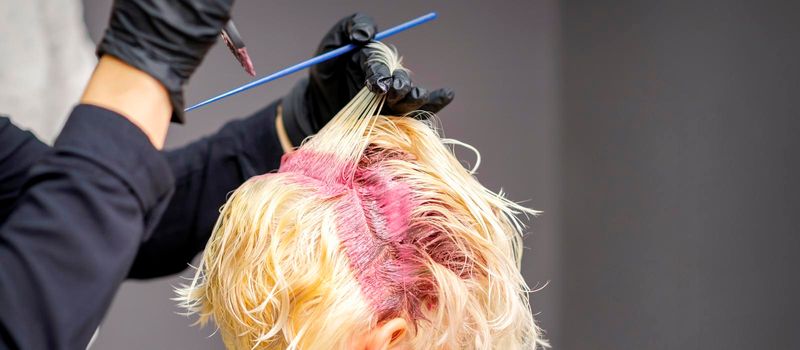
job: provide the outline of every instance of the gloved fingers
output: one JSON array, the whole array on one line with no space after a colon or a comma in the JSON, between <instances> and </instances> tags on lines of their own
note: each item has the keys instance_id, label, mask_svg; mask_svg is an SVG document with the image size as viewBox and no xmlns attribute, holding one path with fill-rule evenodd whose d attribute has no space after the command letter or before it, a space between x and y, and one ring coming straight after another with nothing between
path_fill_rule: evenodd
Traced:
<instances>
[{"instance_id":1,"label":"gloved fingers","mask_svg":"<svg viewBox=\"0 0 800 350\"><path fill-rule=\"evenodd\" d=\"M370 16L360 13L356 13L340 20L327 32L321 41L316 53L318 55L328 52L351 43L362 46L374 38L377 28L373 20ZM363 65L364 57L359 57L364 54L360 50L350 55L345 55L319 64L311 68L312 72L321 74L321 76L327 76L334 72L353 67L357 69L361 69Z\"/></svg>"},{"instance_id":2,"label":"gloved fingers","mask_svg":"<svg viewBox=\"0 0 800 350\"><path fill-rule=\"evenodd\" d=\"M371 60L377 52L377 50L367 47L365 47L358 51L354 57L358 61L357 65L360 66L360 70L364 72L364 76L368 90L378 94L387 94L392 87L392 73L389 69L389 67L378 60ZM357 72L358 68L352 67L351 71L354 76L359 76Z\"/></svg>"},{"instance_id":3,"label":"gloved fingers","mask_svg":"<svg viewBox=\"0 0 800 350\"><path fill-rule=\"evenodd\" d=\"M404 99L413 86L410 77L406 71L399 70L395 72L391 72L387 66L379 60L372 60L379 51L375 49L366 47L360 50L353 58L357 61L365 75L367 88L374 93L386 94L390 103L396 102Z\"/></svg>"},{"instance_id":4,"label":"gloved fingers","mask_svg":"<svg viewBox=\"0 0 800 350\"><path fill-rule=\"evenodd\" d=\"M376 60L370 62L370 58L378 51L367 47L360 50L354 58L359 62L366 76L366 85L371 92L387 94L386 111L397 114L404 114L416 110L422 110L435 113L441 110L453 100L455 92L451 89L438 89L428 94L426 89L414 85L408 72L400 69L390 74L389 67Z\"/></svg>"},{"instance_id":5,"label":"gloved fingers","mask_svg":"<svg viewBox=\"0 0 800 350\"><path fill-rule=\"evenodd\" d=\"M386 107L391 114L402 115L417 110L428 102L429 94L426 89L417 86L413 86L403 99L392 103L387 100Z\"/></svg>"},{"instance_id":6,"label":"gloved fingers","mask_svg":"<svg viewBox=\"0 0 800 350\"><path fill-rule=\"evenodd\" d=\"M407 71L403 70L396 70L391 77L391 83L387 92L387 102L390 106L403 100L411 91L413 87L410 77Z\"/></svg>"},{"instance_id":7,"label":"gloved fingers","mask_svg":"<svg viewBox=\"0 0 800 350\"><path fill-rule=\"evenodd\" d=\"M382 64L374 63L364 66L364 75L366 75L366 79L367 89L375 93L384 94L388 92L392 84L392 76L387 66Z\"/></svg>"},{"instance_id":8,"label":"gloved fingers","mask_svg":"<svg viewBox=\"0 0 800 350\"><path fill-rule=\"evenodd\" d=\"M454 98L454 90L447 88L437 89L429 94L427 103L418 108L422 110L433 113L437 113L438 112L449 104Z\"/></svg>"},{"instance_id":9,"label":"gloved fingers","mask_svg":"<svg viewBox=\"0 0 800 350\"><path fill-rule=\"evenodd\" d=\"M321 41L316 54L321 54L333 50L350 43L358 45L364 45L373 39L377 31L377 27L371 17L367 15L359 13L355 13L340 20L328 31Z\"/></svg>"},{"instance_id":10,"label":"gloved fingers","mask_svg":"<svg viewBox=\"0 0 800 350\"><path fill-rule=\"evenodd\" d=\"M370 42L374 37L377 31L377 27L374 21L370 16L360 13L356 13L350 17L346 27L347 29L347 34L349 41L357 45L362 46Z\"/></svg>"}]
</instances>

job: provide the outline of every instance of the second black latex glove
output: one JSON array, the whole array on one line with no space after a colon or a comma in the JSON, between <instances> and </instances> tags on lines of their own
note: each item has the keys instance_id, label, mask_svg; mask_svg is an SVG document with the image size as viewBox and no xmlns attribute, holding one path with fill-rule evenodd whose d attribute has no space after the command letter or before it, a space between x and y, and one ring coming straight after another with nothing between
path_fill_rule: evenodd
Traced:
<instances>
[{"instance_id":1,"label":"second black latex glove","mask_svg":"<svg viewBox=\"0 0 800 350\"><path fill-rule=\"evenodd\" d=\"M173 110L172 121L182 123L184 105L183 86L202 61L206 53L216 41L224 24L228 21L233 0L115 0L108 27L97 49L98 56L105 54L113 55L130 65L151 75L163 84L169 93Z\"/></svg>"},{"instance_id":2,"label":"second black latex glove","mask_svg":"<svg viewBox=\"0 0 800 350\"><path fill-rule=\"evenodd\" d=\"M363 14L357 13L339 21L323 38L316 53L321 54L351 43L360 46L360 49L312 67L308 78L300 81L282 101L284 126L293 145L297 146L307 137L317 132L366 85L372 92L387 93L387 99L381 113L385 115L401 115L416 110L423 110L436 113L452 101L455 93L449 89L440 89L430 92L423 88L415 85L407 73L400 71L390 74L388 67L378 62L368 62L374 51L363 46L372 40L377 32L377 28L372 18Z\"/></svg>"}]
</instances>

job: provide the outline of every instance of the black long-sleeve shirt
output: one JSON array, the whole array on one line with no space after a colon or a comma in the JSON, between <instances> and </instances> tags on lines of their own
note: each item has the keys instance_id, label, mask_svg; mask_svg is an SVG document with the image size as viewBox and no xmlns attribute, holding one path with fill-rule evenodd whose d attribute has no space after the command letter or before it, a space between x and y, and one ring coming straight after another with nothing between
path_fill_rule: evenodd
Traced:
<instances>
[{"instance_id":1,"label":"black long-sleeve shirt","mask_svg":"<svg viewBox=\"0 0 800 350\"><path fill-rule=\"evenodd\" d=\"M278 169L283 152L275 128L276 102L244 119L229 122L213 135L199 140L179 149L165 153L176 180L175 193L153 236L142 244L129 275L130 278L151 278L175 274L187 268L190 261L204 248L228 194L250 177Z\"/></svg>"},{"instance_id":2,"label":"black long-sleeve shirt","mask_svg":"<svg viewBox=\"0 0 800 350\"><path fill-rule=\"evenodd\" d=\"M110 111L91 106L77 106L52 150L30 134L20 130L4 118L0 118L0 348L26 348L71 349L84 347L107 309L119 285L125 277L144 278L163 276L181 271L204 246L225 196L250 176L277 168L282 151L274 129L275 104L246 119L229 123L216 134L174 151L162 153L155 150L141 131L124 118Z\"/></svg>"}]
</instances>

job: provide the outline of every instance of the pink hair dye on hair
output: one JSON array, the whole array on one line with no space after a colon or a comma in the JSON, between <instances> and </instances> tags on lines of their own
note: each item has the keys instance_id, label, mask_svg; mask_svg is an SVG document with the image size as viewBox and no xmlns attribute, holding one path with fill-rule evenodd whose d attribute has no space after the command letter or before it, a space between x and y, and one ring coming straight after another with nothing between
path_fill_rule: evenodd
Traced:
<instances>
[{"instance_id":1,"label":"pink hair dye on hair","mask_svg":"<svg viewBox=\"0 0 800 350\"><path fill-rule=\"evenodd\" d=\"M415 206L411 189L404 183L391 178L382 169L381 163L386 160L409 158L409 153L368 148L358 165L337 159L330 154L301 150L285 155L279 171L302 174L305 179L297 179L304 182L314 178L319 192L327 196L342 196L337 205L337 228L340 241L364 296L369 301L380 321L406 314L414 321L422 318L422 306L436 304L436 289L431 277L424 274L422 252L426 253L436 260L436 254L428 249L456 251L453 245L434 237L443 237L442 231L430 225L411 225L412 212ZM450 260L452 256L438 254L442 260Z\"/></svg>"}]
</instances>

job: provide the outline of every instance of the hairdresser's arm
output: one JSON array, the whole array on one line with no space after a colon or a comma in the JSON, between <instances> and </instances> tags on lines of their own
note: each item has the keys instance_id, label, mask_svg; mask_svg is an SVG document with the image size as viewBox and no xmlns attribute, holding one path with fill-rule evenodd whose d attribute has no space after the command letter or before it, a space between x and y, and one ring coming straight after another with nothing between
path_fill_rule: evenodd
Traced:
<instances>
[{"instance_id":1,"label":"hairdresser's arm","mask_svg":"<svg viewBox=\"0 0 800 350\"><path fill-rule=\"evenodd\" d=\"M1 347L32 349L84 349L132 262L139 244L156 223L172 190L173 180L168 164L154 144L161 144L171 112L169 99L165 90L147 74L105 57L100 61L82 99L83 103L75 108L53 148L33 165L11 213L0 227L0 338Z\"/></svg>"},{"instance_id":2,"label":"hairdresser's arm","mask_svg":"<svg viewBox=\"0 0 800 350\"><path fill-rule=\"evenodd\" d=\"M153 143L161 147L167 128L165 120L158 120L158 116L169 112L169 105L161 101L153 105L139 102L143 100L163 98L165 89L153 79L145 75L136 74L135 69L110 56L104 56L100 61L97 69L84 95L84 103L110 107L116 110L125 110L127 118L138 118L129 120L141 128ZM30 132L19 129L6 117L0 116L0 223L4 222L10 213L31 168L50 151L50 147L42 142ZM129 87L142 84L142 93ZM135 93L142 95L130 96Z\"/></svg>"},{"instance_id":3,"label":"hairdresser's arm","mask_svg":"<svg viewBox=\"0 0 800 350\"><path fill-rule=\"evenodd\" d=\"M100 59L94 73L87 86L81 99L81 103L94 105L115 111L141 129L156 148L162 149L172 112L172 108L168 92L160 82L152 76L110 55L104 55Z\"/></svg>"},{"instance_id":4,"label":"hairdresser's arm","mask_svg":"<svg viewBox=\"0 0 800 350\"><path fill-rule=\"evenodd\" d=\"M176 150L165 152L176 183L175 192L161 220L148 240L142 243L129 274L130 278L151 278L173 274L184 270L189 262L203 249L218 215L218 210L224 203L227 194L236 188L249 177L276 169L285 148L280 145L279 140L289 142L277 118L278 109L274 103L245 119L228 123L217 133ZM14 206L32 166L50 152L51 148L37 139L32 133L18 129L6 118L0 117L0 224L4 221Z\"/></svg>"},{"instance_id":5,"label":"hairdresser's arm","mask_svg":"<svg viewBox=\"0 0 800 350\"><path fill-rule=\"evenodd\" d=\"M151 278L173 274L184 270L189 262L203 249L226 196L248 178L277 168L282 154L290 146L282 147L278 140L289 141L277 118L279 114L275 103L245 119L228 123L218 133L176 150L165 152L176 183L175 192L161 220L148 240L142 243L129 274L130 278ZM6 118L0 117L0 224L4 221L12 209L32 166L50 152L51 148L39 140L31 133L17 128Z\"/></svg>"},{"instance_id":6,"label":"hairdresser's arm","mask_svg":"<svg viewBox=\"0 0 800 350\"><path fill-rule=\"evenodd\" d=\"M51 148L39 140L30 131L24 131L15 126L7 117L0 117L0 227L10 213L22 187L32 166L46 155Z\"/></svg>"},{"instance_id":7,"label":"hairdresser's arm","mask_svg":"<svg viewBox=\"0 0 800 350\"><path fill-rule=\"evenodd\" d=\"M130 278L153 278L177 273L184 270L195 256L203 250L219 214L219 208L226 202L226 196L250 177L277 169L283 152L276 129L277 102L244 119L230 122L215 134L173 151L166 152L171 167L176 179L176 190L168 208L152 237L141 245L132 268L129 273Z\"/></svg>"}]
</instances>

